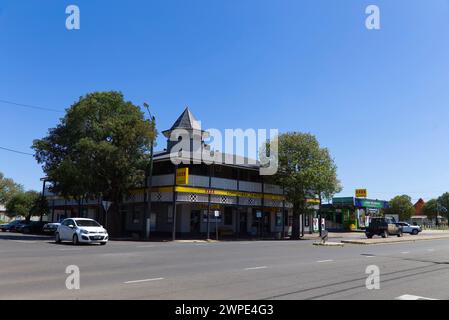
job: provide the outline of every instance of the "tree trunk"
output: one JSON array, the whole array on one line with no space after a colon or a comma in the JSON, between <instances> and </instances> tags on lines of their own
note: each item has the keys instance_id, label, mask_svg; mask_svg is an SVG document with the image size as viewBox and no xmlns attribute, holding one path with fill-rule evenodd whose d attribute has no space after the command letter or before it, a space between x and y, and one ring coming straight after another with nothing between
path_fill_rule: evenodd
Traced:
<instances>
[{"instance_id":1,"label":"tree trunk","mask_svg":"<svg viewBox=\"0 0 449 320\"><path fill-rule=\"evenodd\" d=\"M121 229L120 208L120 203L116 198L108 211L107 215L108 215L107 219L108 223L108 232L111 238L112 237L118 237L122 235L121 233Z\"/></svg>"},{"instance_id":2,"label":"tree trunk","mask_svg":"<svg viewBox=\"0 0 449 320\"><path fill-rule=\"evenodd\" d=\"M300 238L300 211L295 205L293 209L292 233L291 240L299 240Z\"/></svg>"}]
</instances>

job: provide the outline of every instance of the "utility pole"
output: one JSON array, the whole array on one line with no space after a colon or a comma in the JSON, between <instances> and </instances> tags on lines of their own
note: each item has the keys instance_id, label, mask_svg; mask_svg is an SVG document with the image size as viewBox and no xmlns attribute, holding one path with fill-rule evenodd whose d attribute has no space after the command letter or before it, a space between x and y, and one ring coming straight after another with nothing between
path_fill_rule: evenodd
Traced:
<instances>
[{"instance_id":1,"label":"utility pole","mask_svg":"<svg viewBox=\"0 0 449 320\"><path fill-rule=\"evenodd\" d=\"M438 221L440 213L439 210L439 204L437 199L436 204L437 213L436 220L436 226L439 226L439 221Z\"/></svg>"},{"instance_id":2,"label":"utility pole","mask_svg":"<svg viewBox=\"0 0 449 320\"><path fill-rule=\"evenodd\" d=\"M210 222L211 204L211 200L212 176L213 164L210 164L209 167L209 188L207 214L207 234L206 239L209 240L210 238Z\"/></svg>"},{"instance_id":3,"label":"utility pole","mask_svg":"<svg viewBox=\"0 0 449 320\"><path fill-rule=\"evenodd\" d=\"M42 178L39 180L43 181L42 194L42 200L41 198L42 204L40 205L44 206L45 200L46 199L45 194L45 187L47 180L48 182L47 178ZM43 217L43 212L41 212L40 221L42 221Z\"/></svg>"},{"instance_id":4,"label":"utility pole","mask_svg":"<svg viewBox=\"0 0 449 320\"><path fill-rule=\"evenodd\" d=\"M151 138L150 151L150 159L149 168L145 170L144 195L144 201L143 224L143 231L144 239L147 240L149 239L149 234L147 226L148 211L151 219L151 197L152 181L153 165L154 145L154 141L155 137ZM151 121L151 126L154 131L156 125L155 118L151 113L148 104L144 102L144 106L147 110L149 114Z\"/></svg>"}]
</instances>

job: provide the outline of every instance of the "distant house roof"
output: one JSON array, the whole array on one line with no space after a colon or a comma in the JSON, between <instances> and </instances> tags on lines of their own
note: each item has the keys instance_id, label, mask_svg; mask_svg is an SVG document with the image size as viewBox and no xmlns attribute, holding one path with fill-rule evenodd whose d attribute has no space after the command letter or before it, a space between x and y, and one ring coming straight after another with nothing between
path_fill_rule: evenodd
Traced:
<instances>
[{"instance_id":1,"label":"distant house roof","mask_svg":"<svg viewBox=\"0 0 449 320\"><path fill-rule=\"evenodd\" d=\"M415 215L419 216L424 214L422 213L424 212L422 212L424 204L425 204L425 202L421 197L414 205L415 211Z\"/></svg>"},{"instance_id":2,"label":"distant house roof","mask_svg":"<svg viewBox=\"0 0 449 320\"><path fill-rule=\"evenodd\" d=\"M425 204L425 201L421 198L414 204L415 208L416 206Z\"/></svg>"}]
</instances>

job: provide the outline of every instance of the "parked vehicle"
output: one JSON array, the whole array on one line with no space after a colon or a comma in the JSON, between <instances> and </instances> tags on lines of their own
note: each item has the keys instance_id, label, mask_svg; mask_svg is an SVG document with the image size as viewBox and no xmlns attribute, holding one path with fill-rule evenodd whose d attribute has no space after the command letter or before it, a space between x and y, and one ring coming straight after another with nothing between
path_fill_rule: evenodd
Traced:
<instances>
[{"instance_id":1,"label":"parked vehicle","mask_svg":"<svg viewBox=\"0 0 449 320\"><path fill-rule=\"evenodd\" d=\"M16 230L16 227L24 222L24 220L15 220L9 223L0 225L0 230L4 232L12 232Z\"/></svg>"},{"instance_id":2,"label":"parked vehicle","mask_svg":"<svg viewBox=\"0 0 449 320\"><path fill-rule=\"evenodd\" d=\"M55 222L57 223L49 223L45 224L43 228L43 232L47 234L55 234L56 231L61 224L60 222Z\"/></svg>"},{"instance_id":3,"label":"parked vehicle","mask_svg":"<svg viewBox=\"0 0 449 320\"><path fill-rule=\"evenodd\" d=\"M18 232L28 234L42 234L43 232L43 228L46 223L45 222L37 221L32 221L28 222L25 222L21 224L19 224L16 228L16 232Z\"/></svg>"},{"instance_id":4,"label":"parked vehicle","mask_svg":"<svg viewBox=\"0 0 449 320\"><path fill-rule=\"evenodd\" d=\"M421 226L416 225L412 225L408 223L404 222L399 222L398 225L402 227L403 234L404 233L406 233L414 235L418 235L422 230Z\"/></svg>"},{"instance_id":5,"label":"parked vehicle","mask_svg":"<svg viewBox=\"0 0 449 320\"><path fill-rule=\"evenodd\" d=\"M90 219L82 218L69 218L64 220L58 228L55 234L55 240L57 244L63 241L71 241L75 245L82 243L99 243L104 246L108 241L109 237L106 229L102 227L99 223L94 220Z\"/></svg>"},{"instance_id":6,"label":"parked vehicle","mask_svg":"<svg viewBox=\"0 0 449 320\"><path fill-rule=\"evenodd\" d=\"M367 238L371 238L375 235L382 236L382 238L386 238L391 235L395 235L401 238L403 234L402 227L397 224L393 218L389 217L372 217L368 227L366 229L365 233Z\"/></svg>"}]
</instances>

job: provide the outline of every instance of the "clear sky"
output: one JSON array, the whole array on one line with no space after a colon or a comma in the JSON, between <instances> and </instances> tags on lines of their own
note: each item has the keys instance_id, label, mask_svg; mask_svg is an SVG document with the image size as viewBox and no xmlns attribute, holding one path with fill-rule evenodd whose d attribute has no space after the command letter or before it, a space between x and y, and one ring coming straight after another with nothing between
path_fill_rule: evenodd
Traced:
<instances>
[{"instance_id":1,"label":"clear sky","mask_svg":"<svg viewBox=\"0 0 449 320\"><path fill-rule=\"evenodd\" d=\"M338 173L344 187L341 195L352 196L355 188L367 188L369 198L389 199L398 194L408 193L413 199L437 196L449 189L449 4L447 0L343 0L161 0L157 1L55 0L40 1L0 0L0 100L63 110L85 93L100 90L120 90L135 104L150 103L157 118L159 130L167 129L187 104L204 126L216 128L277 128L281 131L301 131L315 133L322 145L329 148L339 168ZM30 153L33 139L45 136L49 127L54 127L63 113L29 109L0 102L0 146ZM40 189L42 172L33 157L0 150L0 171L30 189ZM374 31L365 29L365 8L370 4L379 5L381 12L381 30ZM69 31L65 28L65 9L70 4L79 5L81 12L81 30ZM160 137L158 146L163 147L165 142Z\"/></svg>"}]
</instances>

